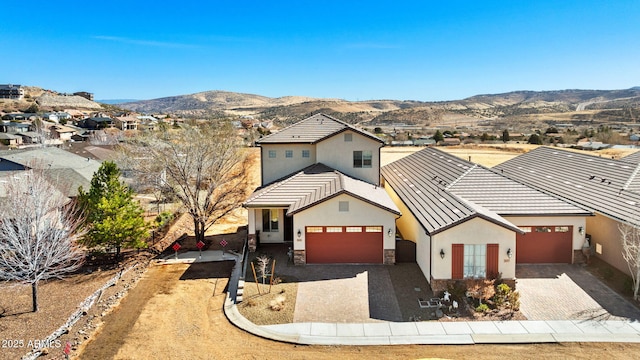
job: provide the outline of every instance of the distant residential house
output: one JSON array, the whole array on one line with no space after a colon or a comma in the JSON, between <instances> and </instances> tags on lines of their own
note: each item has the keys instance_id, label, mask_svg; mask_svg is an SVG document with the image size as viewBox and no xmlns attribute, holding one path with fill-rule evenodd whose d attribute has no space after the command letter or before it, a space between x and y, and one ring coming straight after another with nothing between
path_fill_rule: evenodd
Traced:
<instances>
[{"instance_id":1,"label":"distant residential house","mask_svg":"<svg viewBox=\"0 0 640 360\"><path fill-rule=\"evenodd\" d=\"M420 137L422 138L416 139L414 141L414 145L417 146L432 146L436 145L436 141L432 138L424 137Z\"/></svg>"},{"instance_id":2,"label":"distant residential house","mask_svg":"<svg viewBox=\"0 0 640 360\"><path fill-rule=\"evenodd\" d=\"M25 132L17 133L17 135L21 136L23 139L23 143L28 144L37 144L42 143L42 134L32 131L29 131Z\"/></svg>"},{"instance_id":3,"label":"distant residential house","mask_svg":"<svg viewBox=\"0 0 640 360\"><path fill-rule=\"evenodd\" d=\"M137 130L139 121L138 118L130 115L126 115L124 116L120 116L115 118L115 121L116 127L122 130Z\"/></svg>"},{"instance_id":4,"label":"distant residential house","mask_svg":"<svg viewBox=\"0 0 640 360\"><path fill-rule=\"evenodd\" d=\"M461 142L459 138L446 138L440 143L444 146L451 146L460 145Z\"/></svg>"},{"instance_id":5,"label":"distant residential house","mask_svg":"<svg viewBox=\"0 0 640 360\"><path fill-rule=\"evenodd\" d=\"M17 135L5 133L0 133L0 143L5 144L3 145L13 146L22 144L22 137L21 137Z\"/></svg>"},{"instance_id":6,"label":"distant residential house","mask_svg":"<svg viewBox=\"0 0 640 360\"><path fill-rule=\"evenodd\" d=\"M76 92L72 94L74 95L79 96L86 98L88 100L93 101L94 99L94 94L89 92L85 92L84 91L80 92Z\"/></svg>"},{"instance_id":7,"label":"distant residential house","mask_svg":"<svg viewBox=\"0 0 640 360\"><path fill-rule=\"evenodd\" d=\"M35 120L41 118L35 113L10 113L2 116L2 120L17 121L22 121Z\"/></svg>"},{"instance_id":8,"label":"distant residential house","mask_svg":"<svg viewBox=\"0 0 640 360\"><path fill-rule=\"evenodd\" d=\"M100 162L89 158L77 155L55 147L38 147L33 149L0 151L0 176L3 172L10 171L15 171L28 170L32 168L37 168L42 169L46 178L60 191L66 196L71 197L77 196L78 192L78 187L82 186L86 189L90 188L90 183L93 176L100 166Z\"/></svg>"},{"instance_id":9,"label":"distant residential house","mask_svg":"<svg viewBox=\"0 0 640 360\"><path fill-rule=\"evenodd\" d=\"M19 100L23 99L25 94L22 85L2 84L0 86L0 98L5 99L12 99Z\"/></svg>"},{"instance_id":10,"label":"distant residential house","mask_svg":"<svg viewBox=\"0 0 640 360\"><path fill-rule=\"evenodd\" d=\"M13 134L24 133L33 130L33 125L29 123L24 123L16 122L10 121L12 122L0 122L0 132L4 133Z\"/></svg>"},{"instance_id":11,"label":"distant residential house","mask_svg":"<svg viewBox=\"0 0 640 360\"><path fill-rule=\"evenodd\" d=\"M45 120L54 122L58 123L59 122L59 118L57 114L55 113L47 112L42 114L42 119Z\"/></svg>"},{"instance_id":12,"label":"distant residential house","mask_svg":"<svg viewBox=\"0 0 640 360\"><path fill-rule=\"evenodd\" d=\"M91 117L82 120L78 122L78 126L84 128L94 130L109 128L113 128L115 124L114 120L109 117Z\"/></svg>"},{"instance_id":13,"label":"distant residential house","mask_svg":"<svg viewBox=\"0 0 640 360\"><path fill-rule=\"evenodd\" d=\"M64 141L69 141L71 140L73 135L77 134L76 130L66 126L59 125L55 125L50 127L50 131L52 138L57 139Z\"/></svg>"},{"instance_id":14,"label":"distant residential house","mask_svg":"<svg viewBox=\"0 0 640 360\"><path fill-rule=\"evenodd\" d=\"M640 141L640 135L638 134L632 134L630 135L629 136L629 140L632 141Z\"/></svg>"}]
</instances>

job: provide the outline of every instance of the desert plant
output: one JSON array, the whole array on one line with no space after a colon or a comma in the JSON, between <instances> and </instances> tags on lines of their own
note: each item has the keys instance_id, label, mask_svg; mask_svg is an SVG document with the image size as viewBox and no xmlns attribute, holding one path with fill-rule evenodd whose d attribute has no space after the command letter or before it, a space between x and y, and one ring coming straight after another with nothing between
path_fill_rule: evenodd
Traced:
<instances>
[{"instance_id":1,"label":"desert plant","mask_svg":"<svg viewBox=\"0 0 640 360\"><path fill-rule=\"evenodd\" d=\"M508 298L512 291L512 289L506 284L503 283L496 286L496 292L493 298L493 299L495 306L499 308L502 307L508 303Z\"/></svg>"},{"instance_id":2,"label":"desert plant","mask_svg":"<svg viewBox=\"0 0 640 360\"><path fill-rule=\"evenodd\" d=\"M507 297L507 300L510 307L513 311L518 311L520 307L520 301L519 299L520 295L518 291L512 290Z\"/></svg>"},{"instance_id":3,"label":"desert plant","mask_svg":"<svg viewBox=\"0 0 640 360\"><path fill-rule=\"evenodd\" d=\"M472 280L467 280L467 291L473 298L477 299L480 303L490 300L495 294L495 288L494 286L495 280L483 279L477 279Z\"/></svg>"},{"instance_id":4,"label":"desert plant","mask_svg":"<svg viewBox=\"0 0 640 360\"><path fill-rule=\"evenodd\" d=\"M479 312L484 313L490 310L487 304L483 303L481 303L475 308L476 312Z\"/></svg>"},{"instance_id":5,"label":"desert plant","mask_svg":"<svg viewBox=\"0 0 640 360\"><path fill-rule=\"evenodd\" d=\"M275 298L275 299L270 301L269 306L270 304L270 309L274 311L281 311L285 306L286 297L284 295L280 295Z\"/></svg>"}]
</instances>

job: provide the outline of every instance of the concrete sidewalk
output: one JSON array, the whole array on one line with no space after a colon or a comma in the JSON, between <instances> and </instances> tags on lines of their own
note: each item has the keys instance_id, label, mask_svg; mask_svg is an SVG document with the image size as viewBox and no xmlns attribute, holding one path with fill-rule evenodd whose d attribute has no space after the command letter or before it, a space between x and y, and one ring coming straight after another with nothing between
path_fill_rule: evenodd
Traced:
<instances>
[{"instance_id":1,"label":"concrete sidewalk","mask_svg":"<svg viewBox=\"0 0 640 360\"><path fill-rule=\"evenodd\" d=\"M488 321L466 322L440 322L436 321L418 322L339 323L298 323L260 326L252 323L241 315L231 300L227 299L224 308L226 316L232 323L248 332L271 340L310 345L387 345L410 344L474 344L545 343L580 342L619 342L640 343L640 321L605 321L582 320L542 321Z\"/></svg>"}]
</instances>

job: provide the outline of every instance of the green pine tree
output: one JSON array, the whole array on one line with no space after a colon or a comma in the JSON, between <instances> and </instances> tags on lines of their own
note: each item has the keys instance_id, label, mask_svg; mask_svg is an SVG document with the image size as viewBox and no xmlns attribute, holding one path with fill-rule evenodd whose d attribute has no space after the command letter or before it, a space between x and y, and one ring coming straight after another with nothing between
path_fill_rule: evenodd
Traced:
<instances>
[{"instance_id":1,"label":"green pine tree","mask_svg":"<svg viewBox=\"0 0 640 360\"><path fill-rule=\"evenodd\" d=\"M90 248L111 246L116 248L116 259L119 259L121 248L142 248L146 246L145 240L148 236L148 225L144 222L143 210L138 203L133 200L133 191L119 181L120 171L115 163L106 160L93 176L90 189L87 193L80 186L78 199L81 207L85 214L87 224L89 229L83 242Z\"/></svg>"}]
</instances>

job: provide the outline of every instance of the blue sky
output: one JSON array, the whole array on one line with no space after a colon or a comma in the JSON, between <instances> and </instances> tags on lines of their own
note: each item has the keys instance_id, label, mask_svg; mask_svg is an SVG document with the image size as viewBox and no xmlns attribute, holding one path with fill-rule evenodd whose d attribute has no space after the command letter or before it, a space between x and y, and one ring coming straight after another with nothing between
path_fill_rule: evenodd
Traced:
<instances>
[{"instance_id":1,"label":"blue sky","mask_svg":"<svg viewBox=\"0 0 640 360\"><path fill-rule=\"evenodd\" d=\"M531 1L304 1L181 1L177 2L145 1L8 1L2 4L3 19L0 25L0 82L37 86L64 92L91 91L97 99L147 99L212 90L224 90L276 97L291 95L359 100L385 99L434 101L459 99L479 94L508 92L513 90L622 89L640 85L640 1L593 0Z\"/></svg>"}]
</instances>

